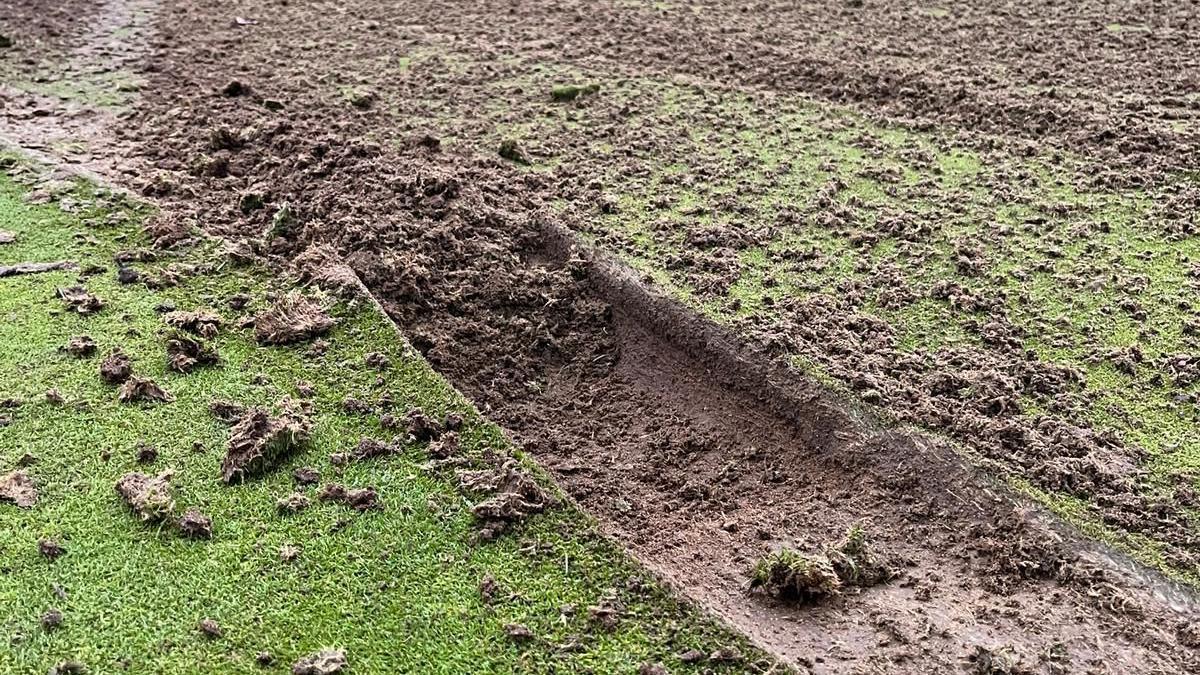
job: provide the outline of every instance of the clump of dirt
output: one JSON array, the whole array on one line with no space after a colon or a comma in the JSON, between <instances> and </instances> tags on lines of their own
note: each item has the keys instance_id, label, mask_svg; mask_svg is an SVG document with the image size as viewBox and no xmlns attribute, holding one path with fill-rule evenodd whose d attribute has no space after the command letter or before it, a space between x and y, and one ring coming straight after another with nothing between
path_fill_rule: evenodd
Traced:
<instances>
[{"instance_id":1,"label":"clump of dirt","mask_svg":"<svg viewBox=\"0 0 1200 675\"><path fill-rule=\"evenodd\" d=\"M349 665L344 651L340 649L325 649L296 661L292 667L292 675L335 675L344 671Z\"/></svg>"},{"instance_id":2,"label":"clump of dirt","mask_svg":"<svg viewBox=\"0 0 1200 675\"><path fill-rule=\"evenodd\" d=\"M406 414L406 432L417 442L426 442L437 438L442 433L442 427L437 421L418 408L413 408Z\"/></svg>"},{"instance_id":3,"label":"clump of dirt","mask_svg":"<svg viewBox=\"0 0 1200 675\"><path fill-rule=\"evenodd\" d=\"M52 562L56 560L66 553L66 549L56 541L51 539L40 539L38 543L39 554Z\"/></svg>"},{"instance_id":4,"label":"clump of dirt","mask_svg":"<svg viewBox=\"0 0 1200 675\"><path fill-rule=\"evenodd\" d=\"M186 537L194 539L208 539L212 537L212 519L196 509L190 508L178 519L177 524L181 534Z\"/></svg>"},{"instance_id":5,"label":"clump of dirt","mask_svg":"<svg viewBox=\"0 0 1200 675\"><path fill-rule=\"evenodd\" d=\"M173 311L166 314L163 318L164 322L168 325L204 338L212 338L218 334L222 321L221 316L214 311L205 309L194 311Z\"/></svg>"},{"instance_id":6,"label":"clump of dirt","mask_svg":"<svg viewBox=\"0 0 1200 675\"><path fill-rule=\"evenodd\" d=\"M1048 579L1066 581L1074 577L1078 558L1065 548L1062 537L1034 518L1032 514L1022 511L1015 511L991 525L978 525L973 533L974 549L987 558L989 575L985 580L994 592L1007 592L1018 581L1024 579Z\"/></svg>"},{"instance_id":7,"label":"clump of dirt","mask_svg":"<svg viewBox=\"0 0 1200 675\"><path fill-rule=\"evenodd\" d=\"M53 666L47 671L47 675L85 675L89 672L87 666L81 662L74 660L66 660L58 663Z\"/></svg>"},{"instance_id":8,"label":"clump of dirt","mask_svg":"<svg viewBox=\"0 0 1200 675\"><path fill-rule=\"evenodd\" d=\"M235 424L247 413L247 407L243 405L232 402L221 400L213 400L209 406L209 413L220 422L229 425Z\"/></svg>"},{"instance_id":9,"label":"clump of dirt","mask_svg":"<svg viewBox=\"0 0 1200 675\"><path fill-rule=\"evenodd\" d=\"M9 266L0 266L0 278L29 274L34 274L74 268L75 264L69 261L54 261L56 262L20 263Z\"/></svg>"},{"instance_id":10,"label":"clump of dirt","mask_svg":"<svg viewBox=\"0 0 1200 675\"><path fill-rule=\"evenodd\" d=\"M309 467L299 467L293 473L293 479L296 484L302 486L315 485L319 482L320 478L319 472L315 468Z\"/></svg>"},{"instance_id":11,"label":"clump of dirt","mask_svg":"<svg viewBox=\"0 0 1200 675\"><path fill-rule=\"evenodd\" d=\"M97 345L91 337L86 335L82 335L71 338L66 346L62 349L69 354L78 358L84 358L92 356L97 351Z\"/></svg>"},{"instance_id":12,"label":"clump of dirt","mask_svg":"<svg viewBox=\"0 0 1200 675\"><path fill-rule=\"evenodd\" d=\"M865 530L856 524L851 527L842 541L819 554L810 555L788 548L781 549L766 556L757 563L751 573L750 588L780 599L805 602L836 594L846 587L863 588L887 582L895 576L895 571L881 559L870 544Z\"/></svg>"},{"instance_id":13,"label":"clump of dirt","mask_svg":"<svg viewBox=\"0 0 1200 675\"><path fill-rule=\"evenodd\" d=\"M269 345L284 345L304 341L323 334L335 325L335 321L318 302L298 292L291 292L278 300L267 310L254 317L255 337L260 344Z\"/></svg>"},{"instance_id":14,"label":"clump of dirt","mask_svg":"<svg viewBox=\"0 0 1200 675\"><path fill-rule=\"evenodd\" d=\"M307 443L311 432L308 405L302 402L298 403L286 398L280 405L280 415L273 416L265 410L257 408L247 411L232 428L226 455L222 464L222 480L229 484L268 470L283 456Z\"/></svg>"},{"instance_id":15,"label":"clump of dirt","mask_svg":"<svg viewBox=\"0 0 1200 675\"><path fill-rule=\"evenodd\" d=\"M368 354L364 357L364 361L367 366L380 371L387 370L391 364L387 356L378 352L373 352Z\"/></svg>"},{"instance_id":16,"label":"clump of dirt","mask_svg":"<svg viewBox=\"0 0 1200 675\"><path fill-rule=\"evenodd\" d=\"M62 612L56 609L50 609L40 618L40 623L44 631L48 633L56 630L62 626L64 619Z\"/></svg>"},{"instance_id":17,"label":"clump of dirt","mask_svg":"<svg viewBox=\"0 0 1200 675\"><path fill-rule=\"evenodd\" d=\"M313 244L292 260L292 267L296 275L302 283L312 283L325 290L346 297L355 297L361 293L361 285L357 275L351 267L343 262L333 247L326 244Z\"/></svg>"},{"instance_id":18,"label":"clump of dirt","mask_svg":"<svg viewBox=\"0 0 1200 675\"><path fill-rule=\"evenodd\" d=\"M131 377L133 370L131 359L119 349L114 349L101 363L99 367L100 376L103 381L111 385L120 385Z\"/></svg>"},{"instance_id":19,"label":"clump of dirt","mask_svg":"<svg viewBox=\"0 0 1200 675\"><path fill-rule=\"evenodd\" d=\"M551 91L551 99L558 102L565 102L572 101L582 96L590 95L599 92L601 88L599 84L594 83L586 85L562 85L554 87Z\"/></svg>"},{"instance_id":20,"label":"clump of dirt","mask_svg":"<svg viewBox=\"0 0 1200 675\"><path fill-rule=\"evenodd\" d=\"M116 484L115 489L130 509L144 521L157 522L169 518L174 510L175 503L169 481L173 474L169 470L154 477L137 472L125 474Z\"/></svg>"},{"instance_id":21,"label":"clump of dirt","mask_svg":"<svg viewBox=\"0 0 1200 675\"><path fill-rule=\"evenodd\" d=\"M117 399L123 403L150 402L174 402L174 396L150 379L131 375L122 384Z\"/></svg>"},{"instance_id":22,"label":"clump of dirt","mask_svg":"<svg viewBox=\"0 0 1200 675\"><path fill-rule=\"evenodd\" d=\"M372 438L363 438L359 442L354 450L350 453L348 458L357 461L362 461L372 459L397 453L399 449L396 445L388 443Z\"/></svg>"},{"instance_id":23,"label":"clump of dirt","mask_svg":"<svg viewBox=\"0 0 1200 675\"><path fill-rule=\"evenodd\" d=\"M85 315L97 313L104 307L104 302L81 285L62 288L58 288L57 293L59 297L70 311Z\"/></svg>"},{"instance_id":24,"label":"clump of dirt","mask_svg":"<svg viewBox=\"0 0 1200 675\"><path fill-rule=\"evenodd\" d=\"M218 622L210 618L207 618L202 620L198 623L197 628L204 636L210 639L216 639L222 637L223 632Z\"/></svg>"},{"instance_id":25,"label":"clump of dirt","mask_svg":"<svg viewBox=\"0 0 1200 675\"><path fill-rule=\"evenodd\" d=\"M167 339L167 351L168 367L172 370L182 373L191 373L196 367L218 364L219 356L215 348L200 341L182 334L178 334Z\"/></svg>"},{"instance_id":26,"label":"clump of dirt","mask_svg":"<svg viewBox=\"0 0 1200 675\"><path fill-rule=\"evenodd\" d=\"M376 490L370 487L354 489L349 489L338 483L329 483L322 487L317 496L320 500L329 502L340 503L350 507L357 511L377 510L384 508Z\"/></svg>"},{"instance_id":27,"label":"clump of dirt","mask_svg":"<svg viewBox=\"0 0 1200 675\"><path fill-rule=\"evenodd\" d=\"M481 526L479 533L480 538L486 541L495 539L512 527L529 516L538 513L555 504L556 500L543 489L530 475L520 468L517 460L509 458L497 467L480 470L460 470L457 475L459 487L469 492L482 493L490 496L472 507L472 513Z\"/></svg>"},{"instance_id":28,"label":"clump of dirt","mask_svg":"<svg viewBox=\"0 0 1200 675\"><path fill-rule=\"evenodd\" d=\"M135 449L135 460L140 464L150 464L157 460L159 454L158 447L140 440Z\"/></svg>"},{"instance_id":29,"label":"clump of dirt","mask_svg":"<svg viewBox=\"0 0 1200 675\"><path fill-rule=\"evenodd\" d=\"M12 232L4 230L0 230L0 245L8 244L12 243L16 241L16 234Z\"/></svg>"},{"instance_id":30,"label":"clump of dirt","mask_svg":"<svg viewBox=\"0 0 1200 675\"><path fill-rule=\"evenodd\" d=\"M758 562L752 572L750 584L751 589L760 589L769 595L780 599L807 602L836 594L841 586L841 581L829 559L821 555L808 555L792 549L782 549L768 555Z\"/></svg>"},{"instance_id":31,"label":"clump of dirt","mask_svg":"<svg viewBox=\"0 0 1200 675\"><path fill-rule=\"evenodd\" d=\"M292 514L300 512L310 505L310 501L307 496L299 492L295 492L285 497L279 499L276 503L277 511L282 514Z\"/></svg>"},{"instance_id":32,"label":"clump of dirt","mask_svg":"<svg viewBox=\"0 0 1200 675\"><path fill-rule=\"evenodd\" d=\"M22 508L30 508L35 505L38 495L35 483L31 477L23 470L17 470L0 477L0 501L8 502Z\"/></svg>"},{"instance_id":33,"label":"clump of dirt","mask_svg":"<svg viewBox=\"0 0 1200 675\"><path fill-rule=\"evenodd\" d=\"M1033 675L1034 671L1024 666L1020 658L1011 647L1004 647L993 649L981 646L977 646L974 651L968 658L970 672L976 675Z\"/></svg>"}]
</instances>

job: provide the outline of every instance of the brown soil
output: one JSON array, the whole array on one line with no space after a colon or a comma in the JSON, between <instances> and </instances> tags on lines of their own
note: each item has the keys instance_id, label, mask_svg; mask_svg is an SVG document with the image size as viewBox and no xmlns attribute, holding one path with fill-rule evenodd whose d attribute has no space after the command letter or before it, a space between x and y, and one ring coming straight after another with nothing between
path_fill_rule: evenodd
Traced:
<instances>
[{"instance_id":1,"label":"brown soil","mask_svg":"<svg viewBox=\"0 0 1200 675\"><path fill-rule=\"evenodd\" d=\"M118 400L124 403L151 402L171 402L175 397L152 380L134 375L129 375L122 384L118 393Z\"/></svg>"},{"instance_id":2,"label":"brown soil","mask_svg":"<svg viewBox=\"0 0 1200 675\"><path fill-rule=\"evenodd\" d=\"M1026 17L1007 7L951 7L935 20L903 1L758 7L702 2L663 11L629 3L501 2L397 5L350 0L334 16L306 3L236 2L219 13L265 17L255 26L232 26L201 2L164 0L158 10L139 118L113 147L137 147L138 163L123 180L161 203L163 244L194 222L229 238L234 261L258 254L331 291L353 270L420 351L549 470L570 495L651 570L785 661L815 672L942 672L1069 660L1079 672L1182 673L1200 669L1197 653L1174 629L1193 606L1190 595L1079 538L980 475L941 441L889 431L815 385L658 295L602 256L579 248L546 214L563 187L587 178L559 173L557 182L516 170L493 147L471 147L482 123L470 110L507 56L602 67L618 73L710 78L724 85L799 92L863 106L874 114L954 129L969 143L1020 146L1027 141L1079 151L1105 181L1146 182L1187 163L1199 147L1190 100L1196 49L1181 8L1041 4ZM902 568L893 580L803 606L747 594L748 571L765 553L785 547L812 552L859 523ZM546 503L506 464L462 477L498 496L481 502L478 515L493 534ZM253 410L234 427L223 478L235 480L273 456L285 423ZM312 302L288 297L254 321L261 342L276 343L308 338L328 328ZM468 69L441 55L418 75L402 74L391 45L465 56ZM410 414L410 434L431 443L431 455L451 454L431 421ZM292 672L337 672L345 657L326 654ZM1111 18L1138 18L1150 31L1098 33ZM597 605L596 622L616 622L621 609ZM457 134L468 142L445 148L435 137ZM245 85L238 96L221 95L232 78ZM353 84L353 101L328 92ZM982 264L964 250L963 270Z\"/></svg>"},{"instance_id":3,"label":"brown soil","mask_svg":"<svg viewBox=\"0 0 1200 675\"><path fill-rule=\"evenodd\" d=\"M74 263L67 261L55 261L57 262L39 263L21 263L14 265L0 266L0 278L28 274L34 274L60 270L70 269L74 267Z\"/></svg>"},{"instance_id":4,"label":"brown soil","mask_svg":"<svg viewBox=\"0 0 1200 675\"><path fill-rule=\"evenodd\" d=\"M303 403L297 403L289 399L281 403L281 412L277 417L258 407L245 412L231 428L227 451L222 464L222 480L228 483L241 481L272 468L277 461L293 450L307 443L312 428Z\"/></svg>"},{"instance_id":5,"label":"brown soil","mask_svg":"<svg viewBox=\"0 0 1200 675\"><path fill-rule=\"evenodd\" d=\"M105 382L112 385L119 385L126 381L132 374L132 363L129 357L118 349L114 351L102 361L99 367L100 378Z\"/></svg>"},{"instance_id":6,"label":"brown soil","mask_svg":"<svg viewBox=\"0 0 1200 675\"><path fill-rule=\"evenodd\" d=\"M144 521L160 521L170 517L175 505L169 482L173 474L168 471L155 476L134 472L122 476L115 486L118 493L127 506Z\"/></svg>"},{"instance_id":7,"label":"brown soil","mask_svg":"<svg viewBox=\"0 0 1200 675\"><path fill-rule=\"evenodd\" d=\"M31 477L24 470L17 470L0 477L0 501L5 501L22 508L31 508L36 502L38 497L36 486Z\"/></svg>"},{"instance_id":8,"label":"brown soil","mask_svg":"<svg viewBox=\"0 0 1200 675\"><path fill-rule=\"evenodd\" d=\"M85 315L93 314L100 311L104 305L103 301L80 286L58 288L58 295L62 300L68 310Z\"/></svg>"},{"instance_id":9,"label":"brown soil","mask_svg":"<svg viewBox=\"0 0 1200 675\"><path fill-rule=\"evenodd\" d=\"M317 302L297 292L292 292L276 301L270 308L254 317L255 336L258 342L265 345L286 345L309 340L326 332L334 326L334 321Z\"/></svg>"}]
</instances>

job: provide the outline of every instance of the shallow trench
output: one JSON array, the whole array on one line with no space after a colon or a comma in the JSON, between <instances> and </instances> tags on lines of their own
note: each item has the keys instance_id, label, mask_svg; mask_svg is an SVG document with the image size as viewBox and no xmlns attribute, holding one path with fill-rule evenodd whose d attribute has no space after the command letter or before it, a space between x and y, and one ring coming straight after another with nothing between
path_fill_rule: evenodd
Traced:
<instances>
[{"instance_id":1,"label":"shallow trench","mask_svg":"<svg viewBox=\"0 0 1200 675\"><path fill-rule=\"evenodd\" d=\"M745 348L731 335L646 286L617 261L578 245L570 231L546 224L540 249L520 252L523 264L553 268L585 261L591 294L612 307L607 339L615 346L610 368L566 368L560 363L546 363L544 386L499 402L474 380L480 353L466 340L438 353L436 367L469 397L487 398L487 412L556 477L561 486L636 558L668 584L786 662L817 673L937 671L975 667L978 650L1012 650L1028 666L1052 672L1192 672L1196 655L1178 645L1174 627L1194 609L1191 594L1120 556L1091 543L976 472L945 442L890 430L797 373ZM903 573L891 583L804 606L781 603L747 591L747 572L761 554L787 544L811 550L835 543L855 523L863 526ZM1023 579L1014 571L1042 554L1078 564L1083 580ZM425 316L425 330L438 331L438 316Z\"/></svg>"}]
</instances>

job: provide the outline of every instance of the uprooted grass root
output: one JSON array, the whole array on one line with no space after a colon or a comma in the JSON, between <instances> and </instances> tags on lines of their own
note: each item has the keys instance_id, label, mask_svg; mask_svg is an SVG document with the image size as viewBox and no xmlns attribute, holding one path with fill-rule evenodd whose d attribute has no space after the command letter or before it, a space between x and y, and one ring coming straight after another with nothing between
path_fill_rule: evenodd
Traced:
<instances>
[{"instance_id":1,"label":"uprooted grass root","mask_svg":"<svg viewBox=\"0 0 1200 675\"><path fill-rule=\"evenodd\" d=\"M870 545L865 530L856 525L850 528L846 536L838 545L818 554L807 554L788 548L772 552L757 563L751 573L750 588L780 599L805 602L837 594L845 587L863 588L887 582L895 577L895 571L879 558Z\"/></svg>"},{"instance_id":2,"label":"uprooted grass root","mask_svg":"<svg viewBox=\"0 0 1200 675\"><path fill-rule=\"evenodd\" d=\"M232 483L268 470L283 456L308 442L311 431L311 424L305 404L286 399L280 404L281 415L271 416L267 411L260 408L251 409L243 415L231 429L227 452L222 464L222 481Z\"/></svg>"}]
</instances>

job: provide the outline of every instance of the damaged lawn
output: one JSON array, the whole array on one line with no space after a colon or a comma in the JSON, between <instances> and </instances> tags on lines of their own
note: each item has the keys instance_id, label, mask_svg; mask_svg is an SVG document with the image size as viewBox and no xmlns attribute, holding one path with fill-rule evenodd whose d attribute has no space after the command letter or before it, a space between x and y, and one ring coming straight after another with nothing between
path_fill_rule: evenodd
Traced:
<instances>
[{"instance_id":1,"label":"damaged lawn","mask_svg":"<svg viewBox=\"0 0 1200 675\"><path fill-rule=\"evenodd\" d=\"M78 663L95 672L666 672L740 672L759 669L759 653L666 595L550 488L475 411L403 344L369 303L274 287L261 270L232 266L203 241L182 253L147 253L136 223L146 214L123 200L85 186L65 185L42 206L11 178L0 174L0 230L13 235L0 249L0 265L67 259L77 266L0 278L0 639L0 672L69 672ZM329 312L279 339L278 327L251 322L282 301L287 306L265 316L284 321L304 301Z\"/></svg>"}]
</instances>

